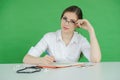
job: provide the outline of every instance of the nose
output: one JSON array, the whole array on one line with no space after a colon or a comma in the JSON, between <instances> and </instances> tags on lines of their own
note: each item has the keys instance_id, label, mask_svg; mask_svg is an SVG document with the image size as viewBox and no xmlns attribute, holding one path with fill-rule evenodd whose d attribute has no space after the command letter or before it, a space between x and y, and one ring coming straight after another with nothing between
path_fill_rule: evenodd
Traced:
<instances>
[{"instance_id":1,"label":"nose","mask_svg":"<svg viewBox=\"0 0 120 80\"><path fill-rule=\"evenodd\" d=\"M67 21L66 20L65 25L69 25L69 21Z\"/></svg>"}]
</instances>

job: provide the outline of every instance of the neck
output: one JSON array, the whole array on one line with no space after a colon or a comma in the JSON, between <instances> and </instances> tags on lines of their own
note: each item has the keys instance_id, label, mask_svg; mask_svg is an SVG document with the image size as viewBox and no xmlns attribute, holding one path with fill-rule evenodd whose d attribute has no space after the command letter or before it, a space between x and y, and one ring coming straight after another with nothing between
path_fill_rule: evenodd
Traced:
<instances>
[{"instance_id":1,"label":"neck","mask_svg":"<svg viewBox=\"0 0 120 80\"><path fill-rule=\"evenodd\" d=\"M62 31L62 33L61 33L63 41L67 44L65 45L69 44L69 43L73 36L74 32L71 32L67 33Z\"/></svg>"}]
</instances>

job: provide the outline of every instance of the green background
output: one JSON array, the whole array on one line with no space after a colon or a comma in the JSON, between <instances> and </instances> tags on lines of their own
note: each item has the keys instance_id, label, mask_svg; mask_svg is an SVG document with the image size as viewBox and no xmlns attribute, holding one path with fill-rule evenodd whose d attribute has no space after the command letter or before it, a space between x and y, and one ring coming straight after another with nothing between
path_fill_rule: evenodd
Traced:
<instances>
[{"instance_id":1,"label":"green background","mask_svg":"<svg viewBox=\"0 0 120 80\"><path fill-rule=\"evenodd\" d=\"M84 18L88 19L94 27L101 48L102 56L102 61L120 61L120 34L120 0L0 0L0 63L21 63L23 58L28 51L30 47L36 45L36 44L42 37L45 33L55 31L59 29L60 29L60 17L63 10L67 7L72 5L76 5L82 8L84 14ZM86 31L79 29L78 31L81 33L89 39L88 33ZM83 61L87 61L84 57L80 60Z\"/></svg>"}]
</instances>

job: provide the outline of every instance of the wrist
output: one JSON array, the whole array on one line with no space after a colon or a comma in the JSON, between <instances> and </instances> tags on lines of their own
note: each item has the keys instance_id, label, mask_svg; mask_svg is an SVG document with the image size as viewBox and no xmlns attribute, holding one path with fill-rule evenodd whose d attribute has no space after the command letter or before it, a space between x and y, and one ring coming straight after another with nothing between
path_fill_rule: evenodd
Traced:
<instances>
[{"instance_id":1,"label":"wrist","mask_svg":"<svg viewBox=\"0 0 120 80\"><path fill-rule=\"evenodd\" d=\"M94 29L95 28L91 27L90 28L88 31L90 34L93 33L94 33Z\"/></svg>"},{"instance_id":2,"label":"wrist","mask_svg":"<svg viewBox=\"0 0 120 80\"><path fill-rule=\"evenodd\" d=\"M95 37L96 35L94 30L93 27L90 31L89 29L89 34L91 38Z\"/></svg>"}]
</instances>

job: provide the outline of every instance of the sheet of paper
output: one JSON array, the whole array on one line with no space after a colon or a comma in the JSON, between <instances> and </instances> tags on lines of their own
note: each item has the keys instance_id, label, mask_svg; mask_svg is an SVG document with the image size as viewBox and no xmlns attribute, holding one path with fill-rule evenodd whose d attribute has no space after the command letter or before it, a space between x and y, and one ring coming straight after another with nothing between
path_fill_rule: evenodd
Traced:
<instances>
[{"instance_id":1,"label":"sheet of paper","mask_svg":"<svg viewBox=\"0 0 120 80\"><path fill-rule=\"evenodd\" d=\"M57 63L55 62L50 65L43 65L45 66L41 65L43 66L40 65L39 67L46 68L65 68L69 67L80 66L78 67L83 66L84 66L84 63Z\"/></svg>"}]
</instances>

